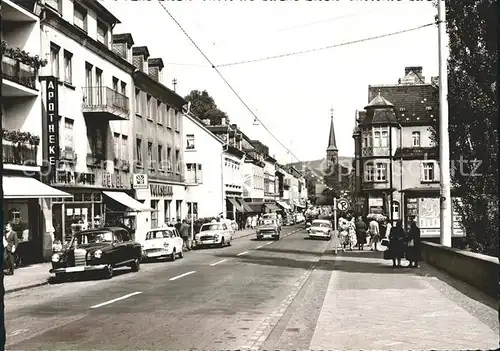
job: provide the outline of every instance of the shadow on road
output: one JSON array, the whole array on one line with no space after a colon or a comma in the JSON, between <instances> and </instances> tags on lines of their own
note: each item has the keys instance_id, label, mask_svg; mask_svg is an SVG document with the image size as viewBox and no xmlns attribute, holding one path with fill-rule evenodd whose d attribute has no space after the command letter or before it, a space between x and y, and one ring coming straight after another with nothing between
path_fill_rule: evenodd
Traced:
<instances>
[{"instance_id":1,"label":"shadow on road","mask_svg":"<svg viewBox=\"0 0 500 351\"><path fill-rule=\"evenodd\" d=\"M105 279L102 274L99 274L99 272L85 272L87 273L73 274L69 274L63 279L57 278L54 276L49 277L47 281L50 284L59 284L64 283L79 282L95 280L103 280ZM128 273L132 273L129 267L123 268L115 269L113 273L113 277L121 276Z\"/></svg>"}]
</instances>

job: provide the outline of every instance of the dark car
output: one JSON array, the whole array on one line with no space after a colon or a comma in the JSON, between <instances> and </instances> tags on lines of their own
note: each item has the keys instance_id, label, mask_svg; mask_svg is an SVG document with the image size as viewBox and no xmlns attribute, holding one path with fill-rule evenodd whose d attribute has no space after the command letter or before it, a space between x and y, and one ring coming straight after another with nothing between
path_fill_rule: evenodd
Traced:
<instances>
[{"instance_id":1,"label":"dark car","mask_svg":"<svg viewBox=\"0 0 500 351\"><path fill-rule=\"evenodd\" d=\"M142 253L142 249L140 244L132 241L131 235L126 229L117 227L102 228L87 230L75 233L67 248L58 253L54 253L52 257L52 268L49 272L55 274L57 278L61 278L67 274L95 271L103 272L107 278L112 278L114 268L129 266L135 272L139 270Z\"/></svg>"}]
</instances>

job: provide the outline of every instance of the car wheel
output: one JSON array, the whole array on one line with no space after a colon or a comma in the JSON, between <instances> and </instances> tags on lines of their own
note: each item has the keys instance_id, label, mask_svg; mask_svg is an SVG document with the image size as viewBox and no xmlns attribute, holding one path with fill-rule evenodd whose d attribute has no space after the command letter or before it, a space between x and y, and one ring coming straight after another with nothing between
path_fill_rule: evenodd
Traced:
<instances>
[{"instance_id":1,"label":"car wheel","mask_svg":"<svg viewBox=\"0 0 500 351\"><path fill-rule=\"evenodd\" d=\"M225 245L225 241L223 237L221 240L220 246L222 249Z\"/></svg>"},{"instance_id":2,"label":"car wheel","mask_svg":"<svg viewBox=\"0 0 500 351\"><path fill-rule=\"evenodd\" d=\"M106 266L105 271L105 278L107 279L111 279L113 276L114 272L113 268L111 264L110 264Z\"/></svg>"},{"instance_id":3,"label":"car wheel","mask_svg":"<svg viewBox=\"0 0 500 351\"><path fill-rule=\"evenodd\" d=\"M171 261L175 261L176 259L177 254L175 248L174 248L171 255L170 254L170 259Z\"/></svg>"},{"instance_id":4,"label":"car wheel","mask_svg":"<svg viewBox=\"0 0 500 351\"><path fill-rule=\"evenodd\" d=\"M179 258L183 258L184 256L184 254L182 250L181 250L179 254Z\"/></svg>"},{"instance_id":5,"label":"car wheel","mask_svg":"<svg viewBox=\"0 0 500 351\"><path fill-rule=\"evenodd\" d=\"M140 261L139 259L135 259L131 266L132 273L133 272L138 272L140 269Z\"/></svg>"}]
</instances>

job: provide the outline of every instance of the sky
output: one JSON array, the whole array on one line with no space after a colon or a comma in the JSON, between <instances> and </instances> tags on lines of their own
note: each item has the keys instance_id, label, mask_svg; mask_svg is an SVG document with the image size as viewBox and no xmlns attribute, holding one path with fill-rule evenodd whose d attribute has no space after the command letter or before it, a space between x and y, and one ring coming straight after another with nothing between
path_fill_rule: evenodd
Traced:
<instances>
[{"instance_id":1,"label":"sky","mask_svg":"<svg viewBox=\"0 0 500 351\"><path fill-rule=\"evenodd\" d=\"M280 58L218 68L221 74L263 123L256 126L252 115L157 1L105 0L101 2L122 22L114 28L114 33L131 33L137 46L148 46L151 57L161 57L165 64L162 83L173 89L172 79L177 79L176 92L184 97L192 90L206 90L214 99L219 108L227 113L231 122L238 124L245 134L264 143L281 163L313 160L325 157L328 144L331 108L333 112L337 145L340 156L354 156L354 145L352 134L356 110L362 110L368 103L368 85L397 83L404 75L404 66L422 66L426 80L438 75L438 30L435 26L384 38ZM162 3L202 51L216 66L225 64L314 49L400 31L432 23L437 12L430 1L304 1L213 1L193 0L189 1L166 1Z\"/></svg>"}]
</instances>

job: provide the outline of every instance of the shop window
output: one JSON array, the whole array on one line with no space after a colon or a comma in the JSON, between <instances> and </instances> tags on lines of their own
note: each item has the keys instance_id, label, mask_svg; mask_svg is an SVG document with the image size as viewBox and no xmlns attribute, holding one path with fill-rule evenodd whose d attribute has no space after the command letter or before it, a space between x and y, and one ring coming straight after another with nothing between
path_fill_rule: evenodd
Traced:
<instances>
[{"instance_id":1,"label":"shop window","mask_svg":"<svg viewBox=\"0 0 500 351\"><path fill-rule=\"evenodd\" d=\"M173 200L164 200L164 220L166 224L170 219L171 211L171 201Z\"/></svg>"},{"instance_id":2,"label":"shop window","mask_svg":"<svg viewBox=\"0 0 500 351\"><path fill-rule=\"evenodd\" d=\"M182 213L182 200L176 200L176 217L179 219L183 218L181 217Z\"/></svg>"},{"instance_id":3,"label":"shop window","mask_svg":"<svg viewBox=\"0 0 500 351\"><path fill-rule=\"evenodd\" d=\"M21 219L21 215L20 211L17 208L13 208L9 210L9 222L16 225L19 224Z\"/></svg>"},{"instance_id":4,"label":"shop window","mask_svg":"<svg viewBox=\"0 0 500 351\"><path fill-rule=\"evenodd\" d=\"M155 210L151 212L151 228L157 228L158 226L158 212L159 200L151 200L151 208Z\"/></svg>"}]
</instances>

